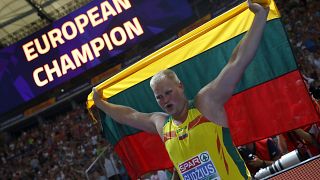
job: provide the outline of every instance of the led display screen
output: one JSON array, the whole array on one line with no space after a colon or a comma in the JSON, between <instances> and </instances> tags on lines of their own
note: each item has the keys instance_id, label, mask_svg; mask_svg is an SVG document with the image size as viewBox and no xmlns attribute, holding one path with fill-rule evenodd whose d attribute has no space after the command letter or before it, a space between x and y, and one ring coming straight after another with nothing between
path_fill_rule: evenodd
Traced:
<instances>
[{"instance_id":1,"label":"led display screen","mask_svg":"<svg viewBox=\"0 0 320 180\"><path fill-rule=\"evenodd\" d=\"M50 25L14 44L6 48L0 50L0 97L2 101L0 104L0 114L10 111L11 109L29 101L63 83L68 81L101 64L110 61L110 59L124 52L139 43L149 39L174 26L178 23L192 17L192 10L187 0L116 0L100 1L96 0L66 16L56 21Z\"/></svg>"}]
</instances>

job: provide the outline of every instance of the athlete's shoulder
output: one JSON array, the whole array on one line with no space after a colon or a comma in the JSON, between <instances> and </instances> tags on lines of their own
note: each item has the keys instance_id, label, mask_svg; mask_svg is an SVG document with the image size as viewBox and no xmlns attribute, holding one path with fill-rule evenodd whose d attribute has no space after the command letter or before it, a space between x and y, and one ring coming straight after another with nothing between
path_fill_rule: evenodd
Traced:
<instances>
[{"instance_id":1,"label":"athlete's shoulder","mask_svg":"<svg viewBox=\"0 0 320 180\"><path fill-rule=\"evenodd\" d=\"M170 116L166 113L162 112L154 112L153 111L152 116L160 119L164 119L164 120L168 118Z\"/></svg>"},{"instance_id":2,"label":"athlete's shoulder","mask_svg":"<svg viewBox=\"0 0 320 180\"><path fill-rule=\"evenodd\" d=\"M153 112L151 116L152 121L154 121L157 126L160 125L162 126L165 122L170 116L166 113L162 112Z\"/></svg>"}]
</instances>

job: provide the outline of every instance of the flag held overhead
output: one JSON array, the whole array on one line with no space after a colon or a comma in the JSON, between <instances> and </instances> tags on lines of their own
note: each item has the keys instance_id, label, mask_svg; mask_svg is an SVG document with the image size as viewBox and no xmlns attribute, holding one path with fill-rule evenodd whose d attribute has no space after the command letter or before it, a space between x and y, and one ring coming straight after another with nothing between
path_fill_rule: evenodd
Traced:
<instances>
[{"instance_id":1,"label":"flag held overhead","mask_svg":"<svg viewBox=\"0 0 320 180\"><path fill-rule=\"evenodd\" d=\"M243 77L226 106L232 138L236 145L245 144L260 139L271 136L318 121L318 116L307 93L306 89L301 81L301 77L296 65L288 40L280 20L280 15L273 1L271 1L269 14L263 37L253 62L249 65ZM228 61L230 55L252 23L254 15L249 11L246 3L242 3L236 7L176 40L97 86L97 90L102 92L104 98L108 98L109 102L130 106L139 111L146 112L160 111L149 85L149 78L161 70L170 68L176 72L184 84L187 97L191 100L202 87L215 78ZM105 114L100 112L104 134L111 143L115 145L115 149L120 155L128 171L133 178L156 168L161 169L171 167L170 161L166 155L160 138L127 126L118 124ZM89 109L93 105L92 94L89 94L87 104ZM160 152L159 159L150 152Z\"/></svg>"}]
</instances>

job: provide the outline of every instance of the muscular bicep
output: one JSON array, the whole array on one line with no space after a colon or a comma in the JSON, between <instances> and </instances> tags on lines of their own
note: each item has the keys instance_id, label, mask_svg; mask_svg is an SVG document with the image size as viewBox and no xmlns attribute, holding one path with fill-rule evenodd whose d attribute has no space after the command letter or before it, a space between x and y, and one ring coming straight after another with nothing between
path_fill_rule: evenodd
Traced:
<instances>
[{"instance_id":1,"label":"muscular bicep","mask_svg":"<svg viewBox=\"0 0 320 180\"><path fill-rule=\"evenodd\" d=\"M236 54L239 48L236 48L234 53L227 64L222 70L217 77L200 90L196 96L197 104L198 109L209 118L214 122L225 127L228 127L227 119L224 107L225 103L230 99L237 84L241 78L243 73L244 69L241 65L238 65L239 59L238 61Z\"/></svg>"},{"instance_id":2,"label":"muscular bicep","mask_svg":"<svg viewBox=\"0 0 320 180\"><path fill-rule=\"evenodd\" d=\"M143 113L136 110L130 107L111 103L104 101L100 100L96 100L96 105L103 111L107 114L114 120L119 123L127 125L141 130L153 133L158 133L159 131L158 125L158 121L162 121L164 122L165 117L164 113L157 112L153 113Z\"/></svg>"},{"instance_id":3,"label":"muscular bicep","mask_svg":"<svg viewBox=\"0 0 320 180\"><path fill-rule=\"evenodd\" d=\"M143 113L136 111L132 113L128 119L124 124L128 125L135 128L148 132L158 134L162 135L161 134L162 130L162 126L165 120L166 116L166 114L158 112L152 113Z\"/></svg>"},{"instance_id":4,"label":"muscular bicep","mask_svg":"<svg viewBox=\"0 0 320 180\"><path fill-rule=\"evenodd\" d=\"M209 120L219 125L224 127L228 127L227 115L226 114L224 107L224 105L220 103L217 103L213 100L209 98L207 98L202 94L200 94L204 92L199 92L195 99L195 105L196 107L202 114L204 116Z\"/></svg>"}]
</instances>

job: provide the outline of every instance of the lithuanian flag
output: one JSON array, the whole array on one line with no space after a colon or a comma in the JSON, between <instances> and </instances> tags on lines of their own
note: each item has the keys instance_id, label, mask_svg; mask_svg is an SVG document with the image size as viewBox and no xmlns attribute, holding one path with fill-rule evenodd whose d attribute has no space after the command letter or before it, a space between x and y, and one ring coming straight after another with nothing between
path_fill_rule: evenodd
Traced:
<instances>
[{"instance_id":1,"label":"lithuanian flag","mask_svg":"<svg viewBox=\"0 0 320 180\"><path fill-rule=\"evenodd\" d=\"M225 106L228 114L229 124L233 140L236 145L245 144L260 139L274 135L318 121L318 117L295 62L287 37L280 20L280 15L274 3L271 2L268 20L261 43L254 59L247 69L233 96ZM161 70L172 68L178 75L184 84L187 97L191 100L201 88L215 78L228 61L232 52L252 23L254 15L248 8L245 2L169 44L97 86L97 89L103 91L103 96L110 102L132 107L139 111L148 112L160 111L148 82L152 76ZM170 160L158 135L153 135L116 123L101 111L100 116L104 135L115 146L115 150L123 161L127 170L132 178L135 179L145 173L150 171L172 167ZM91 93L88 97L88 109L93 105Z\"/></svg>"}]
</instances>

